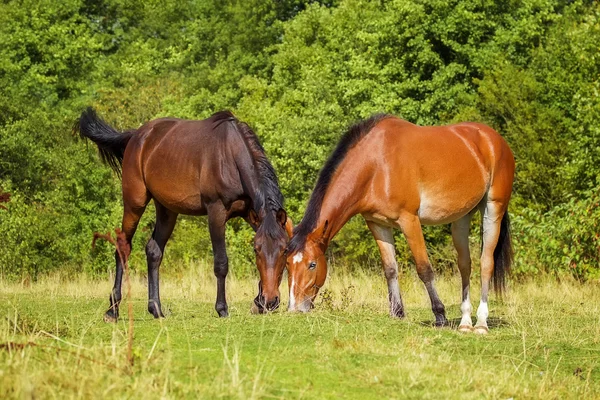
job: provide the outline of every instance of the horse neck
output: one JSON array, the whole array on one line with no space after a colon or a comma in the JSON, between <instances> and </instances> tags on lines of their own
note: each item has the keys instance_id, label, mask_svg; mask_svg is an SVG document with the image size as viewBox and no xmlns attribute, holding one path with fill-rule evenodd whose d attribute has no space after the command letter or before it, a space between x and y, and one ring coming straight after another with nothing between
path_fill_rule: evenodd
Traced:
<instances>
[{"instance_id":1,"label":"horse neck","mask_svg":"<svg viewBox=\"0 0 600 400\"><path fill-rule=\"evenodd\" d=\"M256 147L260 148L260 144L250 144L239 129L236 129L238 135L235 137L239 140L235 141L236 151L235 161L237 165L244 194L250 198L254 209L262 218L271 212L273 214L277 211L272 209L270 201L280 202L282 199L277 200L281 196L277 187L276 177L273 178L275 189L270 186L270 182L265 181L266 177L261 177L261 163L266 164L271 168L269 162L260 157L265 157L264 154L253 154L253 151L257 151Z\"/></svg>"},{"instance_id":2,"label":"horse neck","mask_svg":"<svg viewBox=\"0 0 600 400\"><path fill-rule=\"evenodd\" d=\"M236 156L236 164L239 172L241 184L245 194L249 197L254 208L257 204L261 204L261 210L255 209L258 214L263 209L267 210L266 200L262 193L257 169L254 164L252 156L244 143L243 151L240 151Z\"/></svg>"},{"instance_id":3,"label":"horse neck","mask_svg":"<svg viewBox=\"0 0 600 400\"><path fill-rule=\"evenodd\" d=\"M347 222L352 217L362 211L362 199L367 182L367 177L362 172L364 168L354 168L351 163L344 160L329 185L325 194L315 229L313 230L313 234L320 237L324 233L324 238L325 247L327 247L332 239Z\"/></svg>"}]
</instances>

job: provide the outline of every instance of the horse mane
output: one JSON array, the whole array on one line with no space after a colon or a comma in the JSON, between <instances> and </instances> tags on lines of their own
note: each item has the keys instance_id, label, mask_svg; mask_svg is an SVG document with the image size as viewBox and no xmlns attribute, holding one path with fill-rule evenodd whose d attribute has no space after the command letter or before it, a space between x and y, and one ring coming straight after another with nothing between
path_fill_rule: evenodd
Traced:
<instances>
[{"instance_id":1,"label":"horse mane","mask_svg":"<svg viewBox=\"0 0 600 400\"><path fill-rule=\"evenodd\" d=\"M273 216L279 209L283 209L284 203L284 199L279 187L278 179L275 171L272 165L268 159L258 137L249 126L249 125L239 120L229 111L222 111L215 114L211 117L215 123L215 127L226 121L232 122L238 132L242 137L248 149L257 170L259 189L253 207L257 214L263 207L268 211L274 211ZM268 234L272 236L279 236L280 230L273 229L278 227L276 218L270 218L268 212L263 223Z\"/></svg>"},{"instance_id":2,"label":"horse mane","mask_svg":"<svg viewBox=\"0 0 600 400\"><path fill-rule=\"evenodd\" d=\"M296 252L302 249L306 243L307 237L315 228L319 217L325 195L335 172L350 150L363 138L381 121L392 116L388 114L376 114L367 119L358 122L351 126L341 138L332 154L330 156L321 170L314 189L308 203L306 211L302 220L294 229L293 236L286 249L287 252Z\"/></svg>"}]
</instances>

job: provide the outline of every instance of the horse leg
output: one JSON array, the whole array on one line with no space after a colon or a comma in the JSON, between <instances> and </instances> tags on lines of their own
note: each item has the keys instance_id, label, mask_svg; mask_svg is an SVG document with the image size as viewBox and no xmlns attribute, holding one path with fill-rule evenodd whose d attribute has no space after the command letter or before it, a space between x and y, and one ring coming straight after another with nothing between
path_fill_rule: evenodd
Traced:
<instances>
[{"instance_id":1,"label":"horse leg","mask_svg":"<svg viewBox=\"0 0 600 400\"><path fill-rule=\"evenodd\" d=\"M471 264L469 245L469 234L471 213L454 222L451 226L452 236L453 242L458 254L458 267L461 275L462 283L462 289L461 308L462 318L458 330L462 332L471 332L473 327L471 318L472 306L470 300L470 286Z\"/></svg>"},{"instance_id":2,"label":"horse leg","mask_svg":"<svg viewBox=\"0 0 600 400\"><path fill-rule=\"evenodd\" d=\"M447 320L445 314L445 308L438 295L434 285L434 275L431 264L429 260L419 218L415 215L400 219L400 225L408 243L416 263L417 272L419 277L425 285L430 298L435 319L435 325L439 327L447 324Z\"/></svg>"},{"instance_id":3,"label":"horse leg","mask_svg":"<svg viewBox=\"0 0 600 400\"><path fill-rule=\"evenodd\" d=\"M226 251L225 232L225 225L227 218L225 209L221 206L214 206L208 209L208 220L209 228L213 251L214 261L214 273L217 279L217 293L215 309L220 317L228 317L228 306L226 300L225 282L228 271L228 259Z\"/></svg>"},{"instance_id":4,"label":"horse leg","mask_svg":"<svg viewBox=\"0 0 600 400\"><path fill-rule=\"evenodd\" d=\"M123 266L118 252L115 252L116 265L115 282L109 299L110 305L104 316L104 322L117 322L119 315L119 305L122 299L121 288L123 270ZM125 235L127 243L131 248L131 242L137 228L139 221L145 210L145 204L141 207L130 207L125 204L122 222L122 230ZM127 262L127 260L122 261Z\"/></svg>"},{"instance_id":5,"label":"horse leg","mask_svg":"<svg viewBox=\"0 0 600 400\"><path fill-rule=\"evenodd\" d=\"M488 311L488 296L490 283L494 268L494 253L501 229L501 223L505 208L501 203L488 200L482 212L482 243L481 266L481 300L477 312L477 322L473 332L485 335L488 331L487 318L489 314Z\"/></svg>"},{"instance_id":6,"label":"horse leg","mask_svg":"<svg viewBox=\"0 0 600 400\"><path fill-rule=\"evenodd\" d=\"M148 307L148 311L156 318L160 318L164 317L161 306L159 291L159 269L163 256L165 246L173 231L177 218L178 214L167 209L155 200L156 214L156 224L151 238L147 244L146 251L148 270L148 290L149 294Z\"/></svg>"},{"instance_id":7,"label":"horse leg","mask_svg":"<svg viewBox=\"0 0 600 400\"><path fill-rule=\"evenodd\" d=\"M381 255L385 277L386 277L388 286L388 296L390 304L390 316L402 318L405 316L398 280L398 266L395 257L395 251L392 228L386 227L367 220L367 224L373 235L378 245Z\"/></svg>"}]
</instances>

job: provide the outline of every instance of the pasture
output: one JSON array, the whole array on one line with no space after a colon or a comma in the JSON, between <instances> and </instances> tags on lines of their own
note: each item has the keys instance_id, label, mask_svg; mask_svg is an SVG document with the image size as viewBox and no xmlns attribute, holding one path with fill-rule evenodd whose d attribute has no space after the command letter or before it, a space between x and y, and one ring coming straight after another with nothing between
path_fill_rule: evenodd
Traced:
<instances>
[{"instance_id":1,"label":"pasture","mask_svg":"<svg viewBox=\"0 0 600 400\"><path fill-rule=\"evenodd\" d=\"M600 2L544 0L517 2L363 0L43 1L0 1L0 364L0 399L67 398L299 398L532 399L600 398L600 56ZM496 231L489 228L510 198L515 257L505 299L491 295L488 336L458 332L461 281L456 271L437 278L437 289L452 326L434 329L431 303L436 304L438 320L444 322L435 290L429 285L430 299L415 270L427 281L431 278L427 254L434 266L466 265L468 246L479 249L479 241L467 241L465 220L454 228L462 234L460 264L447 228L426 228L424 241L417 222L448 222L484 197L483 189L493 191L483 219L483 269L475 263L470 295L476 312L481 289L478 274L489 275ZM119 179L99 161L109 155L113 168L121 162L132 130L160 117L200 120L227 109L255 132L265 151L254 143L251 157L225 161L230 151L203 150L213 166L200 183L193 155L207 142L197 135L181 141L158 139L154 142L174 145L169 151L128 151L157 161L125 166L125 202ZM374 142L354 158L350 154L367 131L356 130L339 153L334 148L350 124L382 111L422 127L469 121L483 123L499 133L515 155L515 164L505 159L502 196L484 179L500 177L476 156L479 141L474 131L446 142L435 133L435 146L412 137L422 151L403 152L400 142ZM304 234L294 236L306 248L289 266L297 286L317 290L325 274L325 244L335 239L327 254L334 264L310 314L287 314L288 288L284 278L280 311L266 315L250 315L259 275L273 268L287 238L275 223L252 241L259 224L246 207L264 205L255 215L289 228L293 220ZM102 322L115 272L113 248L106 243L90 250L91 232L104 232L118 226L134 237L131 263L136 271L145 271L148 257L155 314L167 317L156 321L147 311L147 279L142 272L132 277L133 333L124 300L117 324ZM383 250L393 305L398 303L393 260L413 267L401 271L399 281L407 317L401 321L388 316L388 287L380 267L369 264ZM84 145L71 130L86 106L92 106L113 129L108 130L91 117L80 132L105 144L99 158L97 145ZM352 213L372 219L403 216L403 238L385 229L372 233L361 218L354 218L333 238ZM272 289L279 274L265 274L258 299L268 309L278 303ZM326 179L311 202L321 168L333 173L344 159L355 176ZM212 264L190 261L214 259L220 287L220 312L226 314L223 296L226 279L230 318L219 319L214 309L217 287ZM385 205L411 192L413 218ZM166 239L173 233L165 258L159 303L157 275ZM233 190L220 197L193 185ZM217 142L234 136L217 123ZM208 219L181 217L173 231L176 214L205 214ZM159 200L151 208L139 219L150 196ZM361 199L379 200L378 207L359 205ZM331 151L346 156L327 163ZM327 211L349 215L327 220ZM387 181L397 185L398 191L386 191ZM443 179L448 185L420 185ZM160 196L150 177L163 185ZM226 224L235 215L249 218ZM405 165L415 173L398 174ZM201 202L213 201L212 213ZM256 197L256 187L270 188ZM232 181L214 185L220 176ZM179 181L180 191L166 187Z\"/></svg>"},{"instance_id":2,"label":"pasture","mask_svg":"<svg viewBox=\"0 0 600 400\"><path fill-rule=\"evenodd\" d=\"M331 274L311 314L293 314L281 311L266 315L253 315L249 313L257 282L228 278L229 319L218 319L214 310L215 280L208 265L195 265L182 275L164 277L162 288L163 305L167 319L155 320L146 310L146 282L142 277L133 277L132 294L134 309L134 366L129 371L126 358L127 314L125 305L117 325L102 322L111 281L51 276L31 284L0 282L0 398L301 398L305 399L342 398L519 398L597 398L600 394L600 285L582 285L573 281L558 282L542 278L511 285L502 303L493 295L490 304L490 331L488 335L462 334L451 327L438 329L429 325L433 319L426 291L413 270L399 277L408 317L402 321L388 317L387 288L383 276ZM440 296L445 301L449 320L456 325L459 320L459 278L457 274L437 279ZM284 278L282 308L287 307L287 284ZM473 279L474 299L480 287Z\"/></svg>"}]
</instances>

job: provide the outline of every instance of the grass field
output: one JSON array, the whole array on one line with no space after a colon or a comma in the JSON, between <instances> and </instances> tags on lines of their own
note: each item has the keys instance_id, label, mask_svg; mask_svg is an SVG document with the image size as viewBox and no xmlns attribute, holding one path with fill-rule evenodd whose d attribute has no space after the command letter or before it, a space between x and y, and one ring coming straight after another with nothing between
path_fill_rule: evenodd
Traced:
<instances>
[{"instance_id":1,"label":"grass field","mask_svg":"<svg viewBox=\"0 0 600 400\"><path fill-rule=\"evenodd\" d=\"M126 357L127 330L126 307L122 307L122 319L116 325L102 322L111 282L52 277L28 286L0 282L0 398L331 398L516 398L600 398L600 285L557 282L546 280L511 286L503 304L492 297L490 335L461 334L452 328L437 329L429 326L432 316L424 288L413 273L400 278L408 318L398 321L387 316L387 295L383 277L331 275L326 284L327 294L311 314L278 313L258 316L249 313L256 286L255 281L228 280L230 318L218 319L213 308L216 281L199 267L186 275L164 279L161 293L168 318L155 321L146 311L146 290L143 280L135 278L132 291L135 312L134 367L128 372ZM459 285L457 276L438 279L438 286L450 320L459 321ZM474 284L474 298L480 285ZM288 304L284 293L283 309ZM288 290L284 280L282 292Z\"/></svg>"}]
</instances>

